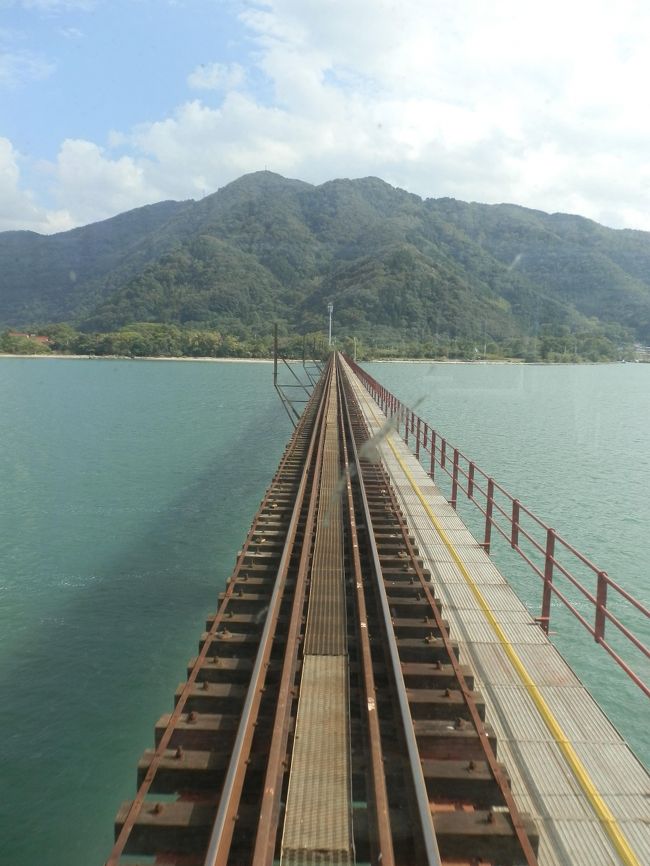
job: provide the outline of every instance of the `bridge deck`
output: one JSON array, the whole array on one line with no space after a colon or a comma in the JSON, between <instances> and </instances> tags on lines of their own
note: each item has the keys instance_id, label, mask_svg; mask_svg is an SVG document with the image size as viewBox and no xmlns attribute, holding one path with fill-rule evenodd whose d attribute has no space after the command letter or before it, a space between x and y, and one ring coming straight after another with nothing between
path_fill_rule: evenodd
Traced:
<instances>
[{"instance_id":1,"label":"bridge deck","mask_svg":"<svg viewBox=\"0 0 650 866\"><path fill-rule=\"evenodd\" d=\"M435 588L461 651L461 659L472 667L486 703L486 715L497 733L500 760L507 766L516 800L534 819L540 833L539 866L604 866L650 863L650 781L648 774L538 625L400 437L392 430L378 446L426 567L432 572ZM355 376L350 377L371 431L378 435L388 420Z\"/></svg>"},{"instance_id":2,"label":"bridge deck","mask_svg":"<svg viewBox=\"0 0 650 866\"><path fill-rule=\"evenodd\" d=\"M305 645L295 733L295 742L289 780L282 844L281 866L307 866L312 863L336 863L342 866L354 863L352 820L349 720L348 667L343 530L340 499L336 494L339 477L339 450L337 418L336 372L329 385L329 399L318 507L319 516L311 573L311 589L304 641Z\"/></svg>"}]
</instances>

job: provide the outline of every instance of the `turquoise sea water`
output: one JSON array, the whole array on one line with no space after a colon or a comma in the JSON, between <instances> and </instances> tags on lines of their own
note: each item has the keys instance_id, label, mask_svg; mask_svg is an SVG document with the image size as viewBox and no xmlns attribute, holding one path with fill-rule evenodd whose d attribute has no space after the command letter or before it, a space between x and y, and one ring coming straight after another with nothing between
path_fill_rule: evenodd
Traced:
<instances>
[{"instance_id":1,"label":"turquoise sea water","mask_svg":"<svg viewBox=\"0 0 650 866\"><path fill-rule=\"evenodd\" d=\"M437 430L512 494L644 604L650 607L650 365L513 365L384 363L365 365L370 373L425 419L433 422ZM650 713L647 699L594 642L592 636L555 600L551 612L552 639L645 764L650 763ZM493 556L535 617L541 613L541 582L493 531ZM483 540L483 517L459 496L459 511L479 540ZM650 622L633 612L626 624L634 624L637 635L650 645ZM648 683L650 679L650 663L635 649L626 657ZM568 594L585 618L593 623L593 608L575 591ZM617 649L624 646L609 625L606 634ZM619 604L610 591L610 605L617 614L630 608ZM576 575L586 580L587 576L576 569Z\"/></svg>"},{"instance_id":2,"label":"turquoise sea water","mask_svg":"<svg viewBox=\"0 0 650 866\"><path fill-rule=\"evenodd\" d=\"M153 743L153 723L171 707L173 692L196 645L206 613L212 609L291 430L272 386L269 365L0 358L0 687L0 860L16 866L86 866L103 862L111 846L113 817L120 802L134 795L137 757ZM632 365L583 367L375 364L370 371L421 414L629 588L648 603L650 496L650 366ZM645 761L650 755L646 702L618 682L607 663L561 619L557 640L567 656L576 651L579 672ZM539 605L539 588L515 569L512 576L533 610Z\"/></svg>"},{"instance_id":3,"label":"turquoise sea water","mask_svg":"<svg viewBox=\"0 0 650 866\"><path fill-rule=\"evenodd\" d=\"M212 609L288 438L290 425L273 389L270 365L25 359L0 359L0 852L0 862L18 866L87 866L104 863L112 842L112 822L119 803L134 794L137 759L152 743L155 720L170 709L175 686L184 679L187 659L194 655L206 613Z\"/></svg>"}]
</instances>

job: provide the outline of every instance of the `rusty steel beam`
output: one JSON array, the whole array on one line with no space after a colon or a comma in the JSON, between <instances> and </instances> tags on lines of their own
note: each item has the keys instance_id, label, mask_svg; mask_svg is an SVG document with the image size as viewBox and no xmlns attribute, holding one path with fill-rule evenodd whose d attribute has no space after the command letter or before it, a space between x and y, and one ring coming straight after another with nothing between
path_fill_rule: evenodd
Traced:
<instances>
[{"instance_id":1,"label":"rusty steel beam","mask_svg":"<svg viewBox=\"0 0 650 866\"><path fill-rule=\"evenodd\" d=\"M299 637L301 629L307 578L318 499L317 495L323 460L325 437L320 435L317 460L305 527L304 538L311 540L302 544L290 619L290 623L279 688L273 729L274 733L269 753L252 862L254 866L264 866L273 861L280 813L283 776L286 768L285 760L290 726L292 705L295 695L294 684L298 663ZM327 409L324 405L322 412L323 419L327 416Z\"/></svg>"},{"instance_id":2,"label":"rusty steel beam","mask_svg":"<svg viewBox=\"0 0 650 866\"><path fill-rule=\"evenodd\" d=\"M377 697L368 629L368 621L363 584L364 579L360 555L352 485L352 473L354 466L350 461L346 439L348 431L353 442L352 425L343 387L340 382L339 391L342 410L339 418L344 468L344 475L347 504L347 517L350 534L349 544L352 552L353 580L355 589L357 633L361 651L360 656L365 701L363 709L366 719L370 749L370 762L369 775L373 797L372 815L376 829L374 861L385 866L394 866L393 842L390 827L390 816L377 704Z\"/></svg>"},{"instance_id":3,"label":"rusty steel beam","mask_svg":"<svg viewBox=\"0 0 650 866\"><path fill-rule=\"evenodd\" d=\"M403 545L408 554L410 566L417 576L421 590L427 601L438 632L458 684L459 691L483 749L485 759L507 807L519 844L529 866L538 866L537 856L529 839L530 822L524 820L514 800L507 775L497 759L486 732L483 718L474 693L465 680L464 672L458 660L457 649L450 637L447 625L443 619L438 605L425 576L421 561L416 553L409 532L408 526L401 513L398 501L387 473L382 464L381 472L384 477L385 489L402 536Z\"/></svg>"},{"instance_id":4,"label":"rusty steel beam","mask_svg":"<svg viewBox=\"0 0 650 866\"><path fill-rule=\"evenodd\" d=\"M229 768L221 795L218 812L211 834L204 862L206 866L226 866L232 838L237 817L246 769L261 699L277 620L299 522L310 476L312 459L322 459L322 450L319 445L323 435L323 426L325 415L325 404L322 400L319 405L317 422L313 432L299 487L279 570L257 656L249 690L241 719ZM311 498L317 496L318 491L316 485L312 485ZM326 381L331 375L331 365L329 366Z\"/></svg>"}]
</instances>

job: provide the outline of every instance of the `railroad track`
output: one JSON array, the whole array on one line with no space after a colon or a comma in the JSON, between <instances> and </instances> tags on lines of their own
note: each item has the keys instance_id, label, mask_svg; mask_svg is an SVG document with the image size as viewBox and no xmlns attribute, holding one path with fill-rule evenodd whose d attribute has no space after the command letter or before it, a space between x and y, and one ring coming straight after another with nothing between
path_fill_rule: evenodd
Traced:
<instances>
[{"instance_id":1,"label":"railroad track","mask_svg":"<svg viewBox=\"0 0 650 866\"><path fill-rule=\"evenodd\" d=\"M512 800L505 770L496 760L496 744L470 670L459 662L458 652L382 464L377 461L342 362L333 356L317 385L251 527L215 615L209 618L195 659L188 664L188 680L177 689L175 709L156 724L156 744L138 763L138 796L121 807L116 818L116 842L107 866L145 861L180 866L259 866L327 863L420 864L534 864L538 836Z\"/></svg>"}]
</instances>

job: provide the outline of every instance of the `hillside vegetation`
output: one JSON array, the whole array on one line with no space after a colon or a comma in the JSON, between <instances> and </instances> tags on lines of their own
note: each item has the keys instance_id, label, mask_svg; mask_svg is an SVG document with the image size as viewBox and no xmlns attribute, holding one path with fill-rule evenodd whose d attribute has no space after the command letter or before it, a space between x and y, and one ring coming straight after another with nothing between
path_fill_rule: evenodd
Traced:
<instances>
[{"instance_id":1,"label":"hillside vegetation","mask_svg":"<svg viewBox=\"0 0 650 866\"><path fill-rule=\"evenodd\" d=\"M450 199L424 200L375 178L335 180L316 187L267 172L247 175L198 202L164 202L66 233L45 237L26 232L0 232L0 326L35 330L49 324L67 322L92 342L92 334L120 333L138 323L158 324L185 333L213 333L267 346L273 322L279 320L282 332L311 333L324 328L327 302L335 303L335 330L340 338L355 336L367 346L400 347L429 346L431 353L489 354L488 346L506 347L523 357L532 338L540 353L573 354L586 339L603 340L611 347L634 340L650 343L650 233L609 229L577 216L544 213L510 205L468 204Z\"/></svg>"}]
</instances>

